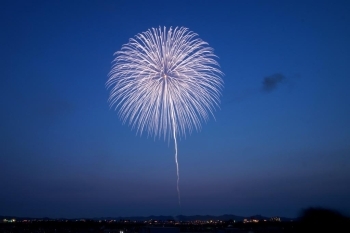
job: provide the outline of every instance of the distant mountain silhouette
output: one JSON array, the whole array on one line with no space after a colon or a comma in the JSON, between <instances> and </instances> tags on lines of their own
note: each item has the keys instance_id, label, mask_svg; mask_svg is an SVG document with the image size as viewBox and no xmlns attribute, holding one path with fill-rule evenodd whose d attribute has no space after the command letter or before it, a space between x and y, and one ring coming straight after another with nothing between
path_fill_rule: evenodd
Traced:
<instances>
[{"instance_id":1,"label":"distant mountain silhouette","mask_svg":"<svg viewBox=\"0 0 350 233\"><path fill-rule=\"evenodd\" d=\"M185 215L169 216L160 215L156 216L155 215L147 216L143 216L121 217L106 217L84 218L75 218L71 220L82 219L105 220L116 220L143 221L155 220L164 221L172 220L173 221L193 221L197 220L204 221L214 220L227 221L229 220L242 221L245 219L256 219L261 220L266 219L267 221L270 217L259 215L255 215L247 217L234 215L230 214L221 215L217 216L213 215L188 215L190 216ZM27 217L5 216L0 216L0 219L10 219L14 218L19 220L24 219L44 219L49 220L50 218L45 217L39 218ZM281 217L281 221L290 221L295 219ZM57 218L60 219L69 220L69 218Z\"/></svg>"},{"instance_id":2,"label":"distant mountain silhouette","mask_svg":"<svg viewBox=\"0 0 350 233\"><path fill-rule=\"evenodd\" d=\"M198 220L203 221L216 220L227 221L229 220L244 221L242 220L249 217L238 216L236 215L229 215L228 214L224 215L217 216L211 215L194 215L186 216L188 215L166 216L161 215L157 216L153 215L149 216L143 216L123 217L119 217L115 218L111 217L107 217L93 218L97 220L101 220L105 219L108 220L113 219L120 220L141 221L157 220L162 221L169 221L167 220L176 221L193 221ZM266 217L265 219L270 219Z\"/></svg>"}]
</instances>

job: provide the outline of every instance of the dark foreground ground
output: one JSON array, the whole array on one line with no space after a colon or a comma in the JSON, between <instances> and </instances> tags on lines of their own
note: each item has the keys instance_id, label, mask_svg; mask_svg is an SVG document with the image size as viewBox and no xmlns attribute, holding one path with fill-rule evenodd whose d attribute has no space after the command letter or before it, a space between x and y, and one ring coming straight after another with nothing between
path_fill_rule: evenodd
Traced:
<instances>
[{"instance_id":1,"label":"dark foreground ground","mask_svg":"<svg viewBox=\"0 0 350 233\"><path fill-rule=\"evenodd\" d=\"M11 223L0 223L0 232L5 233L18 233L22 232L27 233L86 233L106 233L110 232L117 233L168 233L191 232L233 233L283 233L306 232L326 232L348 232L346 231L340 231L339 227L336 223L332 224L328 224L326 228L315 225L313 226L303 226L300 221L292 222L273 222L251 223L242 223L244 222L229 224L224 222L220 224L196 224L188 223L160 224L138 223L127 223L127 224L115 222L101 221L102 222L94 221L76 222L72 221L64 222L49 221L43 222ZM342 230L346 230L343 227Z\"/></svg>"},{"instance_id":2,"label":"dark foreground ground","mask_svg":"<svg viewBox=\"0 0 350 233\"><path fill-rule=\"evenodd\" d=\"M0 222L0 233L84 233L176 233L184 232L193 233L207 232L214 233L297 233L322 232L326 233L341 232L350 232L350 219L347 217L335 211L319 208L310 208L303 211L300 217L294 221L259 221L237 222L232 220L226 221L203 221L181 222L175 222L174 220L162 221L153 220L140 222L121 220L117 221L113 220L57 220L47 219L14 221Z\"/></svg>"},{"instance_id":3,"label":"dark foreground ground","mask_svg":"<svg viewBox=\"0 0 350 233\"><path fill-rule=\"evenodd\" d=\"M78 233L82 232L99 233L106 233L110 232L117 233L168 233L191 232L202 232L225 233L235 233L252 232L256 233L265 232L272 232L276 233L281 232L298 232L297 229L298 223L287 222L271 223L239 223L229 224L224 222L221 224L196 224L188 223L160 224L138 223L127 223L127 224L115 222L101 221L102 222L94 221L76 222L70 221L66 222L46 221L48 222L41 221L43 222L13 223L0 223L0 232L7 233L31 232L34 233Z\"/></svg>"}]
</instances>

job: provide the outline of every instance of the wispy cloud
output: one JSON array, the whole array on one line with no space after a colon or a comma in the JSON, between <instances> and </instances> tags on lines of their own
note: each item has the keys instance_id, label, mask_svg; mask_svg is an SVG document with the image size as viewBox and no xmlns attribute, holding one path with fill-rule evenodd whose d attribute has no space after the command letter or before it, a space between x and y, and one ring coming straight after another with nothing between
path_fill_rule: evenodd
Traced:
<instances>
[{"instance_id":1,"label":"wispy cloud","mask_svg":"<svg viewBox=\"0 0 350 233\"><path fill-rule=\"evenodd\" d=\"M280 73L276 73L263 77L261 84L263 85L259 86L258 87L258 83L256 83L256 87L254 89L253 87L249 89L241 90L239 92L235 92L230 98L232 98L228 101L226 103L240 102L248 98L259 95L263 93L270 93L277 89L280 85L285 83L289 84L290 87L292 83L292 82L291 78L287 78L284 74ZM299 75L295 77L299 77L301 75Z\"/></svg>"},{"instance_id":2,"label":"wispy cloud","mask_svg":"<svg viewBox=\"0 0 350 233\"><path fill-rule=\"evenodd\" d=\"M262 88L264 92L271 92L276 89L279 84L283 82L286 78L283 74L279 73L277 73L264 77L263 82L262 81L263 86Z\"/></svg>"}]
</instances>

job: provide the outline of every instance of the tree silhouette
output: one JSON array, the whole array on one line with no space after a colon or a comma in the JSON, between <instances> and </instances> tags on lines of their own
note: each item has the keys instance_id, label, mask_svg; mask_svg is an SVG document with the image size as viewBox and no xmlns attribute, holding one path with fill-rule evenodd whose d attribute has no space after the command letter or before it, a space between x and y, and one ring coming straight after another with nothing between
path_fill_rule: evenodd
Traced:
<instances>
[{"instance_id":1,"label":"tree silhouette","mask_svg":"<svg viewBox=\"0 0 350 233\"><path fill-rule=\"evenodd\" d=\"M300 232L350 232L349 223L350 225L349 219L337 211L323 208L310 208L303 210L301 215L299 219L300 223Z\"/></svg>"}]
</instances>

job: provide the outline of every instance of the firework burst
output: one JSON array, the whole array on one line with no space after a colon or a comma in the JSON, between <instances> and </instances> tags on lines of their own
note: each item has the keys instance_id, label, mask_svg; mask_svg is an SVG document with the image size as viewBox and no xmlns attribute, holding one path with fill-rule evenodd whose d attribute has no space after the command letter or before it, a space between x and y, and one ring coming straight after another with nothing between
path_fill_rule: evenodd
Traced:
<instances>
[{"instance_id":1,"label":"firework burst","mask_svg":"<svg viewBox=\"0 0 350 233\"><path fill-rule=\"evenodd\" d=\"M137 133L142 134L145 130L149 135L169 137L173 136L175 144L175 159L177 171L177 187L179 202L180 204L179 175L177 152L177 137L185 136L195 130L201 130L201 122L206 122L220 102L221 90L223 86L222 75L212 49L194 33L183 27L172 29L153 28L130 39L128 43L123 45L120 51L116 52L109 78L106 84L110 91L109 104L119 110L119 116L123 123L127 123L137 129Z\"/></svg>"}]
</instances>

